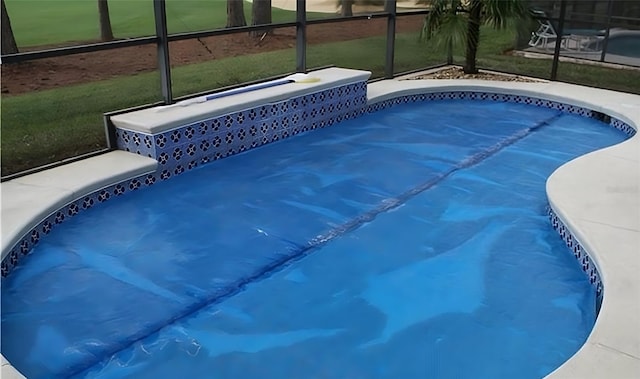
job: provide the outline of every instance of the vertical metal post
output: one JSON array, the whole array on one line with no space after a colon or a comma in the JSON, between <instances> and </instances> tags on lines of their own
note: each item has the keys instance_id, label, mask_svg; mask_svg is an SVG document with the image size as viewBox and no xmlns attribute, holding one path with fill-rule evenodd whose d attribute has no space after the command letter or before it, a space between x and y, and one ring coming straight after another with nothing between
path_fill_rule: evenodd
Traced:
<instances>
[{"instance_id":1,"label":"vertical metal post","mask_svg":"<svg viewBox=\"0 0 640 379\"><path fill-rule=\"evenodd\" d=\"M306 0L296 0L296 72L302 73L306 73L306 45L307 41L306 34Z\"/></svg>"},{"instance_id":2,"label":"vertical metal post","mask_svg":"<svg viewBox=\"0 0 640 379\"><path fill-rule=\"evenodd\" d=\"M560 5L560 11L556 42L555 45L553 60L551 72L551 80L556 80L559 60L560 50L562 42L562 38L563 34L566 14L567 0L561 0Z\"/></svg>"},{"instance_id":3,"label":"vertical metal post","mask_svg":"<svg viewBox=\"0 0 640 379\"><path fill-rule=\"evenodd\" d=\"M153 0L154 10L157 44L157 50L158 68L160 72L162 96L165 104L171 104L173 101L171 83L171 79L169 55L168 32L167 33L166 11L165 0Z\"/></svg>"},{"instance_id":4,"label":"vertical metal post","mask_svg":"<svg viewBox=\"0 0 640 379\"><path fill-rule=\"evenodd\" d=\"M103 114L103 122L108 149L113 150L117 149L117 145L116 128L114 124L111 121L109 116Z\"/></svg>"},{"instance_id":5,"label":"vertical metal post","mask_svg":"<svg viewBox=\"0 0 640 379\"><path fill-rule=\"evenodd\" d=\"M611 20L613 11L613 0L609 0L608 5L607 17L606 28L605 34L602 46L602 51L600 59L601 62L604 62L606 57L606 53L608 45L608 41L610 33L611 24Z\"/></svg>"},{"instance_id":6,"label":"vertical metal post","mask_svg":"<svg viewBox=\"0 0 640 379\"><path fill-rule=\"evenodd\" d=\"M396 22L396 15L397 9L396 4L396 0L389 0L385 2L385 11L388 13L387 18L387 26L386 49L385 76L388 80L394 77L394 62L395 44Z\"/></svg>"}]
</instances>

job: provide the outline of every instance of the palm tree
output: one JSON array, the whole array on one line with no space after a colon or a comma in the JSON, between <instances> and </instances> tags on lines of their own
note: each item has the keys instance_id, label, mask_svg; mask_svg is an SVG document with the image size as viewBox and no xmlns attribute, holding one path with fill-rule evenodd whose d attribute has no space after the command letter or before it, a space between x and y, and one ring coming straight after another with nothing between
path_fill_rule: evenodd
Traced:
<instances>
[{"instance_id":1,"label":"palm tree","mask_svg":"<svg viewBox=\"0 0 640 379\"><path fill-rule=\"evenodd\" d=\"M477 53L480 37L480 24L487 24L496 29L503 29L510 25L511 21L529 18L529 12L524 0L431 0L431 12L426 17L423 29L423 36L428 40L435 37L439 38L448 45L458 45L463 44L465 48L465 63L462 70L467 74L474 74L478 72L477 65Z\"/></svg>"},{"instance_id":2,"label":"palm tree","mask_svg":"<svg viewBox=\"0 0 640 379\"><path fill-rule=\"evenodd\" d=\"M349 17L353 16L353 5L369 5L382 6L385 4L385 0L338 0L337 5L340 9L341 13L341 16L345 17Z\"/></svg>"},{"instance_id":3,"label":"palm tree","mask_svg":"<svg viewBox=\"0 0 640 379\"><path fill-rule=\"evenodd\" d=\"M345 17L349 17L353 16L353 12L352 8L355 1L353 0L339 0L339 4L341 11L341 16Z\"/></svg>"}]
</instances>

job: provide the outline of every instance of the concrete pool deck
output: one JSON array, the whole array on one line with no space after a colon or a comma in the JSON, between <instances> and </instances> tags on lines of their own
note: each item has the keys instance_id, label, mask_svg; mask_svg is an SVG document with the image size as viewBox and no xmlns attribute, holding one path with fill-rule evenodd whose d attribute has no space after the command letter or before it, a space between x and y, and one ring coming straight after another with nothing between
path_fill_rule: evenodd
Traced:
<instances>
[{"instance_id":1,"label":"concrete pool deck","mask_svg":"<svg viewBox=\"0 0 640 379\"><path fill-rule=\"evenodd\" d=\"M592 333L583 347L568 361L547 377L552 378L597 378L608 377L623 378L640 377L640 280L637 274L640 270L640 132L623 143L585 155L567 163L554 172L547 181L547 196L553 209L589 254L599 270L605 289L602 306ZM154 170L156 161L139 155L117 151L100 156L6 182L0 185L2 197L2 256L28 230L38 224L46 214L67 204L70 198L80 198L107 185ZM555 82L531 83L497 82L470 80L387 80L368 84L369 105L403 95L452 91L471 91L509 94L536 97L592 109L619 119L637 129L640 125L640 96ZM2 358L2 377L22 377Z\"/></svg>"}]
</instances>

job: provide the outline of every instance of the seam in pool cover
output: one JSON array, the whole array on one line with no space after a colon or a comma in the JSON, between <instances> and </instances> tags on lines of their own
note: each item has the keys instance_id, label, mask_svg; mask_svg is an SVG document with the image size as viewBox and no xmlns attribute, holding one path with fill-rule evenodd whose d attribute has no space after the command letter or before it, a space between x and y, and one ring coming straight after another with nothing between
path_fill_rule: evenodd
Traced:
<instances>
[{"instance_id":1,"label":"seam in pool cover","mask_svg":"<svg viewBox=\"0 0 640 379\"><path fill-rule=\"evenodd\" d=\"M396 197L386 199L378 206L309 241L306 245L300 245L280 237L275 237L295 246L290 254L262 268L251 275L240 280L228 286L225 293L211 296L193 304L180 313L158 325L154 325L116 344L113 349L93 359L75 367L71 367L63 377L72 377L86 372L105 359L158 332L165 327L189 316L208 306L221 302L243 291L248 285L265 279L307 256L313 251L323 246L332 240L352 231L373 220L380 214L387 212L402 205L415 196L431 188L454 173L478 164L541 128L551 124L564 114L560 111L551 117L531 127L521 130L489 147L461 161L445 172L430 180L408 190Z\"/></svg>"}]
</instances>

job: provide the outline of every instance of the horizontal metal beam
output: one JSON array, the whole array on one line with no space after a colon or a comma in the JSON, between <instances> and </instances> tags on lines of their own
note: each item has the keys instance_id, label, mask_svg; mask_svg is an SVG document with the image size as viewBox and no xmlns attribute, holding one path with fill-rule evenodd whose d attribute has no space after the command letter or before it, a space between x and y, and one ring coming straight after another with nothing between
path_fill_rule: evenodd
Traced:
<instances>
[{"instance_id":1,"label":"horizontal metal beam","mask_svg":"<svg viewBox=\"0 0 640 379\"><path fill-rule=\"evenodd\" d=\"M387 18L392 14L384 10L379 12L375 12L368 14L360 14L355 16L347 17L335 17L316 19L307 19L306 21L307 25L345 22L357 20L366 20L370 19ZM418 11L398 12L393 17L406 17L420 15L425 15L429 14L430 10L416 10Z\"/></svg>"},{"instance_id":2,"label":"horizontal metal beam","mask_svg":"<svg viewBox=\"0 0 640 379\"><path fill-rule=\"evenodd\" d=\"M14 54L2 55L1 59L3 63L15 63L35 60L39 59L52 58L77 54L108 50L120 48L136 46L155 43L157 38L154 36L152 37L148 37L134 38L114 41L99 43L64 47L42 50L26 52Z\"/></svg>"},{"instance_id":3,"label":"horizontal metal beam","mask_svg":"<svg viewBox=\"0 0 640 379\"><path fill-rule=\"evenodd\" d=\"M156 44L157 36L150 36L148 37L141 37L118 40L114 41L63 47L12 54L2 55L1 58L3 63L16 63L36 60L40 59L53 58L85 53L88 53L149 44ZM229 28L192 32L170 34L168 37L169 42L175 41L247 32L263 29L264 25L250 26ZM311 20L306 20L306 24L309 25L351 21L358 20L384 18L389 16L389 12L373 12L375 13L354 16L350 17L335 17ZM419 10L397 13L395 17L400 17L429 14L429 10ZM296 27L297 22L287 22L283 23L270 24L270 28L274 29L283 28Z\"/></svg>"},{"instance_id":4,"label":"horizontal metal beam","mask_svg":"<svg viewBox=\"0 0 640 379\"><path fill-rule=\"evenodd\" d=\"M610 17L614 20L618 20L635 21L640 21L640 18L636 17L635 17L617 16L613 15Z\"/></svg>"},{"instance_id":5,"label":"horizontal metal beam","mask_svg":"<svg viewBox=\"0 0 640 379\"><path fill-rule=\"evenodd\" d=\"M153 44L157 43L157 36L133 38L114 41L56 48L12 54L2 55L1 58L3 63L16 63L42 59L60 57L78 54L95 52L148 44ZM225 35L263 29L264 25L251 26L221 29L196 32L181 33L173 34L168 36L169 42L174 41L220 35ZM274 29L278 28L293 27L297 26L295 22L272 24L269 26Z\"/></svg>"},{"instance_id":6,"label":"horizontal metal beam","mask_svg":"<svg viewBox=\"0 0 640 379\"><path fill-rule=\"evenodd\" d=\"M397 11L396 13L396 17L412 16L417 15L426 15L430 13L430 10L426 9L422 10L402 11Z\"/></svg>"},{"instance_id":7,"label":"horizontal metal beam","mask_svg":"<svg viewBox=\"0 0 640 379\"><path fill-rule=\"evenodd\" d=\"M266 25L256 25L254 26L248 26L227 28L202 31L170 34L168 38L170 42L189 39L202 38L225 35L242 33L246 33L257 30L263 30ZM296 27L296 22L287 22L285 23L281 23L269 24L269 29L289 28Z\"/></svg>"},{"instance_id":8,"label":"horizontal metal beam","mask_svg":"<svg viewBox=\"0 0 640 379\"><path fill-rule=\"evenodd\" d=\"M374 13L354 16L348 17L335 17L316 19L307 19L307 25L311 25L331 23L336 23L352 21L357 20L364 20L381 18L385 18L389 16L389 12L376 12Z\"/></svg>"}]
</instances>

